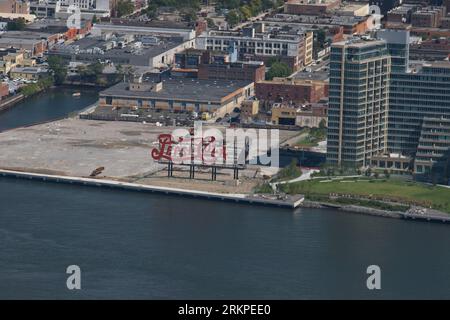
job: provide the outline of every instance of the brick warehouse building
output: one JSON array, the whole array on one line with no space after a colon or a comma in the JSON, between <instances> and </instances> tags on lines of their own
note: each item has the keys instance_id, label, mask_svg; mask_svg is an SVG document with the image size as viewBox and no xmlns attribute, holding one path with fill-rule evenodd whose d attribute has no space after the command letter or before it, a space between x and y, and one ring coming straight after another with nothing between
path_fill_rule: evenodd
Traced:
<instances>
[{"instance_id":1,"label":"brick warehouse building","mask_svg":"<svg viewBox=\"0 0 450 320\"><path fill-rule=\"evenodd\" d=\"M246 80L254 82L260 81L264 80L265 74L265 66L263 62L255 62L239 62L219 64L200 64L198 67L198 78L208 80L206 79L227 80Z\"/></svg>"},{"instance_id":2,"label":"brick warehouse building","mask_svg":"<svg viewBox=\"0 0 450 320\"><path fill-rule=\"evenodd\" d=\"M301 104L306 102L315 103L327 96L327 88L328 84L324 81L316 80L275 78L271 81L262 81L255 84L255 94L258 99L268 102L279 102L283 101Z\"/></svg>"}]
</instances>

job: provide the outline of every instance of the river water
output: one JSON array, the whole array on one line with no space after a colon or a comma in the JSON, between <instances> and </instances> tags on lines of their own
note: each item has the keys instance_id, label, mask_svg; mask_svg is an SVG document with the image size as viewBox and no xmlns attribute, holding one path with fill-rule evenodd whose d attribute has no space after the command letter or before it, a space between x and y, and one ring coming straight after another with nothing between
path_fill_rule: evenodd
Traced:
<instances>
[{"instance_id":1,"label":"river water","mask_svg":"<svg viewBox=\"0 0 450 320\"><path fill-rule=\"evenodd\" d=\"M0 298L67 299L90 298L210 299L241 298L261 299L386 298L450 298L450 230L448 225L373 217L330 210L306 209L291 210L97 188L0 178ZM83 93L85 104L71 96L71 91L60 91L22 104L13 110L0 114L0 127L7 128L61 116L65 112L82 108L93 102ZM66 267L77 264L81 270L81 291L69 291L66 287ZM368 290L366 286L368 265L378 265L381 269L381 290Z\"/></svg>"}]
</instances>

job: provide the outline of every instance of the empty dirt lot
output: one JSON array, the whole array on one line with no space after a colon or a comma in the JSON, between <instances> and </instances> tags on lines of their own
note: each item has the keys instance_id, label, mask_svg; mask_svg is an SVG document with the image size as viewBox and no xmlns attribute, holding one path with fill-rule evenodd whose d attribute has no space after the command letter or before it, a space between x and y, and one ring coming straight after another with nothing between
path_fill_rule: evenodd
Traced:
<instances>
[{"instance_id":1,"label":"empty dirt lot","mask_svg":"<svg viewBox=\"0 0 450 320\"><path fill-rule=\"evenodd\" d=\"M160 185L195 188L197 184L200 189L205 190L209 189L226 192L235 191L248 192L255 184L260 183L263 175L272 173L266 168L256 173L257 167L249 168L242 172L242 185L233 187L232 180L232 170L225 170L219 172L218 181L214 182L208 181L210 175L207 171L195 177L200 181L196 182L184 178L186 174L182 172L175 173L176 178L170 179L166 178L165 166L157 163L152 158L150 153L153 148L158 146L158 135L162 133L169 133L175 128L169 127L158 127L148 124L132 122L121 122L95 121L75 119L66 119L24 128L20 128L0 133L0 168L23 171L83 177L89 176L93 170L99 167L105 167L99 178L105 177L127 181ZM280 131L280 141L294 137L299 132L285 131Z\"/></svg>"}]
</instances>

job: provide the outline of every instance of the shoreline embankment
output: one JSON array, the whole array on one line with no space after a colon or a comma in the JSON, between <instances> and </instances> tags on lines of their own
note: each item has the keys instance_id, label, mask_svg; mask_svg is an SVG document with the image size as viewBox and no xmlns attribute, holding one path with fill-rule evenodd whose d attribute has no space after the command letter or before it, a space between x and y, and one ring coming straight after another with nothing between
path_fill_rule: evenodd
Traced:
<instances>
[{"instance_id":1,"label":"shoreline embankment","mask_svg":"<svg viewBox=\"0 0 450 320\"><path fill-rule=\"evenodd\" d=\"M100 178L95 178L64 176L36 173L0 169L0 177L6 177L19 179L34 180L46 182L62 183L87 186L102 187L118 189L162 194L204 199L204 200L225 201L246 204L252 204L277 207L289 209L314 208L319 209L332 209L340 211L344 213L352 213L368 215L388 218L403 219L432 222L446 223L450 223L450 215L423 213L392 211L378 209L353 205L342 205L306 200L300 195L295 198L285 199L272 198L267 196L258 195L236 194L226 194L218 193L158 186L139 184Z\"/></svg>"},{"instance_id":2,"label":"shoreline embankment","mask_svg":"<svg viewBox=\"0 0 450 320\"><path fill-rule=\"evenodd\" d=\"M409 210L405 212L399 211L392 211L360 206L354 205L342 205L323 202L309 200L305 199L302 203L301 207L309 208L324 209L333 209L338 210L343 212L361 214L381 217L399 219L407 219L421 221L433 222L446 223L450 223L450 215L442 212L437 213L430 213L424 212L420 213L416 212L421 210Z\"/></svg>"},{"instance_id":3,"label":"shoreline embankment","mask_svg":"<svg viewBox=\"0 0 450 320\"><path fill-rule=\"evenodd\" d=\"M17 94L17 95L10 97L6 98L6 99L1 101L0 104L0 112L2 112L14 107L14 105L21 101L25 99L25 96L22 94Z\"/></svg>"},{"instance_id":4,"label":"shoreline embankment","mask_svg":"<svg viewBox=\"0 0 450 320\"><path fill-rule=\"evenodd\" d=\"M243 194L230 194L209 192L197 190L190 190L177 188L140 184L119 181L100 178L95 178L79 177L55 175L17 171L0 169L0 177L9 177L21 179L44 181L71 184L100 187L105 187L128 190L174 195L214 200L227 201L239 203L253 204L279 207L293 209L298 208L304 199L301 195L287 199L279 199L275 197L262 196Z\"/></svg>"}]
</instances>

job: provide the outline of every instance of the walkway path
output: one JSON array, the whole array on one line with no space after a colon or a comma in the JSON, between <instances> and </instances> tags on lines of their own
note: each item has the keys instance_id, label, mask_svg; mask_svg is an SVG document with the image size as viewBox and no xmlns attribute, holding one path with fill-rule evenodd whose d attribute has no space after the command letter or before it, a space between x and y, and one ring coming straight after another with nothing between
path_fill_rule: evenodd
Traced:
<instances>
[{"instance_id":1,"label":"walkway path","mask_svg":"<svg viewBox=\"0 0 450 320\"><path fill-rule=\"evenodd\" d=\"M318 172L321 170L313 169L304 169L303 168L302 173L299 177L294 178L290 180L274 182L275 183L269 183L269 184L275 192L277 189L277 185L281 184L292 183L301 181L310 180L311 179L311 175L316 172Z\"/></svg>"}]
</instances>

